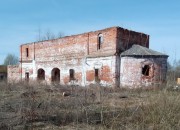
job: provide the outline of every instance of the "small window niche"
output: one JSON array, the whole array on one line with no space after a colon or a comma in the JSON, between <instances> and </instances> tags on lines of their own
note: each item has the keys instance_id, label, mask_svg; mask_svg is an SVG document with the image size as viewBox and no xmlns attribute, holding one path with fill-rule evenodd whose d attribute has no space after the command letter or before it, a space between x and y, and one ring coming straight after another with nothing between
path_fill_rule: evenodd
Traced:
<instances>
[{"instance_id":1,"label":"small window niche","mask_svg":"<svg viewBox=\"0 0 180 130\"><path fill-rule=\"evenodd\" d=\"M144 65L144 67L142 67L142 74L145 76L150 76L150 65Z\"/></svg>"},{"instance_id":2,"label":"small window niche","mask_svg":"<svg viewBox=\"0 0 180 130\"><path fill-rule=\"evenodd\" d=\"M74 77L75 72L74 69L70 69L69 72L70 77L70 81L75 79L75 75Z\"/></svg>"},{"instance_id":3,"label":"small window niche","mask_svg":"<svg viewBox=\"0 0 180 130\"><path fill-rule=\"evenodd\" d=\"M99 69L95 69L95 82L99 83L100 82L99 73Z\"/></svg>"},{"instance_id":4,"label":"small window niche","mask_svg":"<svg viewBox=\"0 0 180 130\"><path fill-rule=\"evenodd\" d=\"M100 34L98 36L98 49L99 51L102 47L103 40L103 36L104 35Z\"/></svg>"},{"instance_id":5,"label":"small window niche","mask_svg":"<svg viewBox=\"0 0 180 130\"><path fill-rule=\"evenodd\" d=\"M29 48L26 48L26 57L29 57Z\"/></svg>"}]
</instances>

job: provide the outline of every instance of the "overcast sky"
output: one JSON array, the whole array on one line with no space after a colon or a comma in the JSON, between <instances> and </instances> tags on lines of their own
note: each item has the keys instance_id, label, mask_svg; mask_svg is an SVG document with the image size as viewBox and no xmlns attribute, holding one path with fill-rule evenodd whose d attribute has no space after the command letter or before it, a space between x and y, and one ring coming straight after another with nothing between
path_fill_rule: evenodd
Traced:
<instances>
[{"instance_id":1,"label":"overcast sky","mask_svg":"<svg viewBox=\"0 0 180 130\"><path fill-rule=\"evenodd\" d=\"M150 35L150 48L167 54L170 56L168 60L172 63L174 59L180 59L180 0L0 0L0 64L2 64L6 55L9 53L12 53L19 56L19 46L22 44L32 42L38 40L39 30L40 30L42 34L48 30L49 30L55 34L62 32L66 35L78 34L81 33L105 28L115 26L119 26L136 31L145 33Z\"/></svg>"}]
</instances>

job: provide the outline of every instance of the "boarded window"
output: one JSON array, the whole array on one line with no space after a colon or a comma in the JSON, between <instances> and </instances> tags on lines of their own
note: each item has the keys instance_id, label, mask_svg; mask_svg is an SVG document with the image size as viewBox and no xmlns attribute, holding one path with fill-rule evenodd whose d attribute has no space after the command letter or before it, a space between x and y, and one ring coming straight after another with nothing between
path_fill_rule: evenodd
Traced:
<instances>
[{"instance_id":1,"label":"boarded window","mask_svg":"<svg viewBox=\"0 0 180 130\"><path fill-rule=\"evenodd\" d=\"M30 49L26 48L26 57L29 57L29 50Z\"/></svg>"},{"instance_id":2,"label":"boarded window","mask_svg":"<svg viewBox=\"0 0 180 130\"><path fill-rule=\"evenodd\" d=\"M100 34L98 36L98 48L97 46L98 50L101 49L103 41L103 36L104 35Z\"/></svg>"},{"instance_id":3,"label":"boarded window","mask_svg":"<svg viewBox=\"0 0 180 130\"><path fill-rule=\"evenodd\" d=\"M95 69L95 82L100 82L99 73L99 69Z\"/></svg>"},{"instance_id":4,"label":"boarded window","mask_svg":"<svg viewBox=\"0 0 180 130\"><path fill-rule=\"evenodd\" d=\"M142 69L142 74L145 76L149 76L150 66L151 65L144 65L144 67Z\"/></svg>"},{"instance_id":5,"label":"boarded window","mask_svg":"<svg viewBox=\"0 0 180 130\"><path fill-rule=\"evenodd\" d=\"M51 76L52 82L56 82L56 83L60 82L60 69L56 68L54 68L51 73Z\"/></svg>"},{"instance_id":6,"label":"boarded window","mask_svg":"<svg viewBox=\"0 0 180 130\"><path fill-rule=\"evenodd\" d=\"M73 69L71 69L69 70L70 76L70 81L75 79L74 73L75 73Z\"/></svg>"},{"instance_id":7,"label":"boarded window","mask_svg":"<svg viewBox=\"0 0 180 130\"><path fill-rule=\"evenodd\" d=\"M37 75L38 80L45 80L45 71L42 69L38 69L38 77Z\"/></svg>"},{"instance_id":8,"label":"boarded window","mask_svg":"<svg viewBox=\"0 0 180 130\"><path fill-rule=\"evenodd\" d=\"M29 81L29 72L26 72L25 75L25 80L28 81Z\"/></svg>"}]
</instances>

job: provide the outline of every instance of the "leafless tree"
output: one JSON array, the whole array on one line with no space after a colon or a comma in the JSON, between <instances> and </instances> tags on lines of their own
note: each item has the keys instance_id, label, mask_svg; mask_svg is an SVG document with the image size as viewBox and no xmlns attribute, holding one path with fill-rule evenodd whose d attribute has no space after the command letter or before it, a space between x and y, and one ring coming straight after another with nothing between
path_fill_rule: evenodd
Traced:
<instances>
[{"instance_id":1,"label":"leafless tree","mask_svg":"<svg viewBox=\"0 0 180 130\"><path fill-rule=\"evenodd\" d=\"M50 40L64 37L64 33L60 32L56 35L49 29L48 29L45 31L43 33L40 27L38 30L38 41Z\"/></svg>"},{"instance_id":2,"label":"leafless tree","mask_svg":"<svg viewBox=\"0 0 180 130\"><path fill-rule=\"evenodd\" d=\"M18 64L18 57L16 55L12 54L8 54L5 59L4 61L4 65L14 65Z\"/></svg>"}]
</instances>

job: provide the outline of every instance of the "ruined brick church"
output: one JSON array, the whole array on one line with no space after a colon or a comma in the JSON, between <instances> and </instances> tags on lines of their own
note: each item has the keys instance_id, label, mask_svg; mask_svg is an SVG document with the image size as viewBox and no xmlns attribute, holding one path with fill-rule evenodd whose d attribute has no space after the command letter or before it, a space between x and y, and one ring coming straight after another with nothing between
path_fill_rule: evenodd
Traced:
<instances>
[{"instance_id":1,"label":"ruined brick church","mask_svg":"<svg viewBox=\"0 0 180 130\"><path fill-rule=\"evenodd\" d=\"M56 83L64 85L69 85L74 84L78 85L85 86L98 83L104 86L126 86L131 87L146 86L155 84L159 84L163 83L166 79L167 65L167 60L168 56L159 52L149 49L149 35L133 31L119 27L113 27L104 29L76 35L68 36L62 38L50 40L36 42L24 44L20 46L20 61L19 65L13 66L8 66L8 81L14 81L25 80L28 82L32 81L36 81L49 83Z\"/></svg>"}]
</instances>

